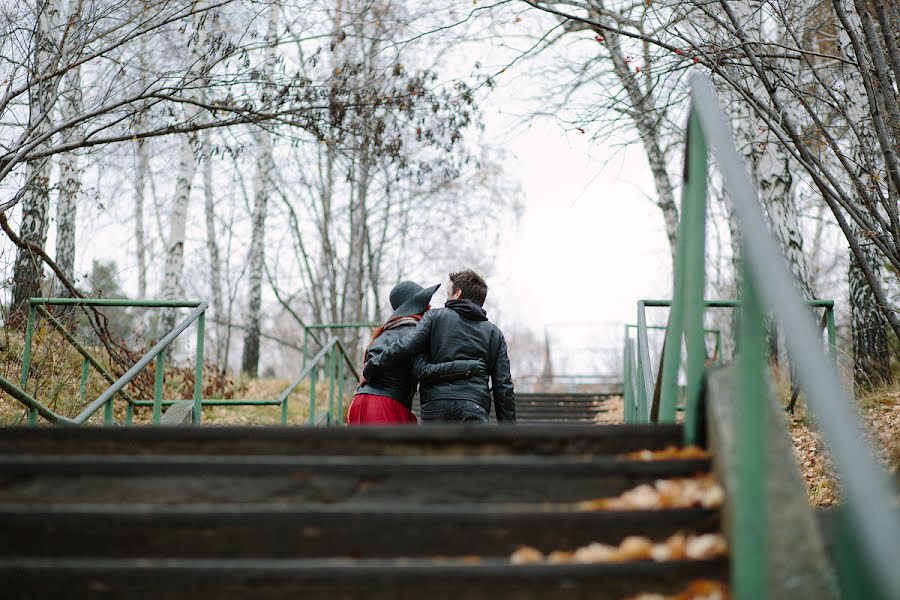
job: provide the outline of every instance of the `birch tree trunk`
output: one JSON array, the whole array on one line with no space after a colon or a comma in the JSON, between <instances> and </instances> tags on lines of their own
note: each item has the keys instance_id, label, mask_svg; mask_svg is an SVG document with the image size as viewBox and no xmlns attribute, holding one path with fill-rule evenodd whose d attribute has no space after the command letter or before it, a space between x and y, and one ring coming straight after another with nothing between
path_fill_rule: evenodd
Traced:
<instances>
[{"instance_id":1,"label":"birch tree trunk","mask_svg":"<svg viewBox=\"0 0 900 600\"><path fill-rule=\"evenodd\" d=\"M613 71L629 97L629 114L638 131L653 178L657 195L656 203L662 212L674 270L674 258L676 253L679 218L679 212L675 197L674 188L666 168L666 159L661 138L663 133L658 124L658 112L655 105L655 97L650 89L646 90L642 89L640 80L631 68L623 51L619 34L606 31L605 35L613 66Z\"/></svg>"},{"instance_id":2,"label":"birch tree trunk","mask_svg":"<svg viewBox=\"0 0 900 600\"><path fill-rule=\"evenodd\" d=\"M242 356L242 372L252 377L257 377L260 354L260 329L261 295L265 241L265 225L268 201L272 184L274 170L271 135L266 131L259 131L256 136L258 149L257 170L254 186L254 207L253 211L251 240L248 261L248 278L247 311L245 319L245 332Z\"/></svg>"},{"instance_id":3,"label":"birch tree trunk","mask_svg":"<svg viewBox=\"0 0 900 600\"><path fill-rule=\"evenodd\" d=\"M49 157L29 161L26 167L26 190L21 204L22 214L19 235L23 241L44 248L47 236L49 205L49 184L51 164ZM51 70L58 52L52 35L59 20L59 7L56 0L37 0L36 4L38 16L34 39L34 74L41 74ZM30 297L39 295L43 271L41 259L29 251L18 247L13 276L13 301L11 313L17 313L26 309ZM32 136L38 136L48 129L50 116L56 97L57 78L48 78L33 87L29 100L29 127L33 132Z\"/></svg>"},{"instance_id":4,"label":"birch tree trunk","mask_svg":"<svg viewBox=\"0 0 900 600\"><path fill-rule=\"evenodd\" d=\"M890 356L884 317L878 301L878 297L854 252L850 251L848 278L851 319L851 331L854 365L854 383L865 389L891 381ZM877 185L870 176L870 170L865 167L877 158L876 150L879 146L875 133L869 126L869 106L860 71L844 67L838 77L845 82L849 101L848 116L854 126L855 140L851 140L853 164L857 165L857 174L865 190L875 190ZM877 251L855 220L850 220L850 227L868 267L875 277L876 284L881 281L881 265ZM857 192L855 199L856 210L867 212L867 206L874 206L870 198L864 198ZM846 31L841 30L839 41L846 55L851 56L852 44Z\"/></svg>"},{"instance_id":5,"label":"birch tree trunk","mask_svg":"<svg viewBox=\"0 0 900 600\"><path fill-rule=\"evenodd\" d=\"M77 154L73 151L64 153L60 157L60 188L57 212L56 262L68 280L73 281L74 270L77 199L80 189L80 174ZM79 67L67 72L64 78L65 91L60 98L62 120L65 121L80 113L82 101L81 86ZM60 296L69 295L66 287L58 283L55 295ZM65 136L66 142L79 134L74 128L69 130Z\"/></svg>"},{"instance_id":6,"label":"birch tree trunk","mask_svg":"<svg viewBox=\"0 0 900 600\"><path fill-rule=\"evenodd\" d=\"M169 300L176 300L181 295L181 282L184 260L184 248L186 229L187 212L196 165L193 136L188 134L180 135L180 151L174 200L169 224L170 228L166 246L166 253L162 291L162 298ZM175 327L176 308L164 308L162 312L158 333L160 337Z\"/></svg>"},{"instance_id":7,"label":"birch tree trunk","mask_svg":"<svg viewBox=\"0 0 900 600\"><path fill-rule=\"evenodd\" d=\"M852 343L854 362L854 382L859 388L868 389L893 381L890 366L890 355L885 326L876 298L854 254L851 251L848 272ZM870 268L880 275L880 263L876 252L871 244L861 243L861 248L869 263Z\"/></svg>"},{"instance_id":8,"label":"birch tree trunk","mask_svg":"<svg viewBox=\"0 0 900 600\"><path fill-rule=\"evenodd\" d=\"M270 132L259 128L254 135L258 151L254 187L254 202L250 250L249 250L247 310L241 370L244 374L254 377L258 375L260 352L260 330L262 277L264 268L265 224L269 196L274 187L274 176L273 145ZM270 7L266 38L267 40L264 58L264 77L271 78L274 73L276 56L275 51L279 15L278 6L274 4ZM267 89L265 93L273 93L272 89Z\"/></svg>"},{"instance_id":9,"label":"birch tree trunk","mask_svg":"<svg viewBox=\"0 0 900 600\"><path fill-rule=\"evenodd\" d=\"M367 210L366 202L369 189L372 164L362 150L357 173L355 190L351 197L350 214L350 233L348 253L349 264L344 288L343 317L354 322L363 322L365 313L366 265ZM349 328L344 339L350 352L355 351L360 339L359 331Z\"/></svg>"},{"instance_id":10,"label":"birch tree trunk","mask_svg":"<svg viewBox=\"0 0 900 600\"><path fill-rule=\"evenodd\" d=\"M221 331L224 318L223 297L221 281L222 276L215 215L215 200L213 178L213 167L211 151L211 137L208 132L203 135L203 173L204 195L204 211L206 230L206 244L209 261L209 270L212 312L215 318L216 344L215 352L217 365L224 370L226 358L222 355L223 347Z\"/></svg>"},{"instance_id":11,"label":"birch tree trunk","mask_svg":"<svg viewBox=\"0 0 900 600\"><path fill-rule=\"evenodd\" d=\"M135 167L134 190L135 194L134 207L134 234L137 268L138 298L143 299L147 297L147 275L145 229L144 224L144 212L145 196L149 166L149 162L144 141L140 140L133 142L135 156Z\"/></svg>"}]
</instances>

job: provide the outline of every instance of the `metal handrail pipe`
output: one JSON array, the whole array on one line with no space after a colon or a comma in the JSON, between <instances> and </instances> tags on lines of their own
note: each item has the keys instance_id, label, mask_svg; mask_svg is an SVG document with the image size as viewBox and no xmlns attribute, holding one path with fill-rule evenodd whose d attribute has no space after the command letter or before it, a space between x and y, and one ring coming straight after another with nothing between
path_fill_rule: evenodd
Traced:
<instances>
[{"instance_id":1,"label":"metal handrail pipe","mask_svg":"<svg viewBox=\"0 0 900 600\"><path fill-rule=\"evenodd\" d=\"M847 498L848 516L858 535L864 557L887 597L900 598L900 572L895 560L900 553L900 516L893 505L895 490L870 454L866 444L860 443L865 437L853 408L853 403L823 351L815 324L795 287L794 281L773 243L751 179L732 141L731 127L722 114L712 83L706 75L694 74L691 78L692 101L709 144L714 148L725 187L741 223L747 272L757 283L757 293L775 317L784 333L785 342L797 376L827 440Z\"/></svg>"},{"instance_id":2,"label":"metal handrail pipe","mask_svg":"<svg viewBox=\"0 0 900 600\"><path fill-rule=\"evenodd\" d=\"M276 406L280 404L280 400L276 399L246 399L242 400L226 399L204 399L201 406ZM169 406L183 402L189 402L193 403L195 399L170 399L161 401L162 406ZM146 407L155 405L153 400L137 400L132 403L136 406L141 406Z\"/></svg>"},{"instance_id":3,"label":"metal handrail pipe","mask_svg":"<svg viewBox=\"0 0 900 600\"><path fill-rule=\"evenodd\" d=\"M57 319L41 304L36 307L37 312L41 313L55 329L61 333L65 338L76 350L86 360L91 364L109 384L115 384L115 378L86 350L64 326L61 322ZM129 403L134 404L135 399L123 389L122 394Z\"/></svg>"},{"instance_id":4,"label":"metal handrail pipe","mask_svg":"<svg viewBox=\"0 0 900 600\"><path fill-rule=\"evenodd\" d=\"M741 306L741 300L725 299L720 299L716 300L704 300L706 308L737 308ZM671 307L672 300L656 299L646 299L641 301L646 307L656 308L665 307ZM834 309L834 300L821 300L815 299L813 300L804 301L808 306L816 308L823 308Z\"/></svg>"},{"instance_id":5,"label":"metal handrail pipe","mask_svg":"<svg viewBox=\"0 0 900 600\"><path fill-rule=\"evenodd\" d=\"M125 299L93 298L54 298L34 297L29 299L29 305L64 305L87 306L128 307L185 308L194 308L203 304L203 301L184 301L150 300L143 299L139 300Z\"/></svg>"},{"instance_id":6,"label":"metal handrail pipe","mask_svg":"<svg viewBox=\"0 0 900 600\"><path fill-rule=\"evenodd\" d=\"M305 329L336 329L359 328L375 328L379 326L379 323L357 322L351 322L347 323L324 323L303 325Z\"/></svg>"},{"instance_id":7,"label":"metal handrail pipe","mask_svg":"<svg viewBox=\"0 0 900 600\"><path fill-rule=\"evenodd\" d=\"M652 372L652 366L649 353L649 343L647 333L647 327L644 301L638 301L638 333L637 331L638 359L640 362L640 369L643 380L643 389L644 387L643 399L646 405L647 415L640 415L641 422L645 422L649 421L651 403L649 400L654 388Z\"/></svg>"},{"instance_id":8,"label":"metal handrail pipe","mask_svg":"<svg viewBox=\"0 0 900 600\"><path fill-rule=\"evenodd\" d=\"M112 385L75 417L74 421L79 424L83 423L89 418L111 398L116 394L168 346L173 340L190 326L207 308L207 302L201 302L195 309L190 312L186 318L160 340L133 366Z\"/></svg>"},{"instance_id":9,"label":"metal handrail pipe","mask_svg":"<svg viewBox=\"0 0 900 600\"><path fill-rule=\"evenodd\" d=\"M72 419L58 414L41 403L10 381L0 375L0 388L11 396L16 400L27 407L34 410L41 416L54 423L72 425L77 425L78 423Z\"/></svg>"},{"instance_id":10,"label":"metal handrail pipe","mask_svg":"<svg viewBox=\"0 0 900 600\"><path fill-rule=\"evenodd\" d=\"M668 326L656 325L647 325L647 330L659 330L664 331L668 329ZM720 334L721 330L717 328L705 328L703 333L710 334ZM626 324L626 329L637 329L639 325L633 324Z\"/></svg>"},{"instance_id":11,"label":"metal handrail pipe","mask_svg":"<svg viewBox=\"0 0 900 600\"><path fill-rule=\"evenodd\" d=\"M310 374L314 369L318 368L318 363L321 361L337 340L337 338L331 338L323 347L310 361L308 365L303 369L297 379L283 391L279 398L279 403L284 403L290 395Z\"/></svg>"},{"instance_id":12,"label":"metal handrail pipe","mask_svg":"<svg viewBox=\"0 0 900 600\"><path fill-rule=\"evenodd\" d=\"M343 344L339 338L333 338L336 342L337 346L344 358L344 361L350 369L356 379L359 380L360 378L360 374L357 368Z\"/></svg>"}]
</instances>

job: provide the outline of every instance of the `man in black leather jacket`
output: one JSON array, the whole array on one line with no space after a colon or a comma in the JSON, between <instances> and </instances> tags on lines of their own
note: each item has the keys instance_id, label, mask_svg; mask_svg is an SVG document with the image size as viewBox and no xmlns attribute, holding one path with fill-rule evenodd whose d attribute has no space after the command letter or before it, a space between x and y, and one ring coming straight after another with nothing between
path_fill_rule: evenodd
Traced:
<instances>
[{"instance_id":1,"label":"man in black leather jacket","mask_svg":"<svg viewBox=\"0 0 900 600\"><path fill-rule=\"evenodd\" d=\"M384 369L411 356L418 355L417 362L444 363L459 360L483 360L486 366L486 373L473 373L471 377L451 380L423 381L419 389L423 421L459 421L488 422L492 397L499 423L514 423L516 418L515 397L505 339L498 327L489 322L482 306L487 295L487 286L483 279L471 270L451 274L448 300L444 308L428 311L411 335L392 343L366 362L364 373L365 379L376 381Z\"/></svg>"}]
</instances>

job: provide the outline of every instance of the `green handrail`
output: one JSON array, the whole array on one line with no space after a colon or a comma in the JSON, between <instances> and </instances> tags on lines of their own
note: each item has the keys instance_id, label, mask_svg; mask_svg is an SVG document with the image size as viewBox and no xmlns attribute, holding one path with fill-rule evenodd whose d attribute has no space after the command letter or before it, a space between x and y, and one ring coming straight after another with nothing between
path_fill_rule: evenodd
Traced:
<instances>
[{"instance_id":1,"label":"green handrail","mask_svg":"<svg viewBox=\"0 0 900 600\"><path fill-rule=\"evenodd\" d=\"M873 582L883 599L900 598L900 570L895 565L900 552L900 516L893 504L896 491L868 451L851 397L845 391L834 364L833 316L826 313L830 349L826 352L808 306L804 302L768 228L752 181L734 143L729 125L722 113L711 80L699 72L690 77L691 103L678 249L675 264L675 285L666 344L661 386L666 401L659 414L670 418L683 337L687 348L687 409L685 415L687 436L694 435L700 418L697 408L705 358L698 345L703 327L705 275L704 254L708 145L715 154L724 185L742 227L742 275L744 298L722 303L740 308L738 372L737 377L739 418L736 439L739 489L733 499L732 590L740 600L766 597L768 559L767 550L769 526L765 506L767 439L766 417L767 371L764 337L765 315L773 315L782 333L794 371L828 444L842 484L847 525L837 543L859 549L861 561L837 564L846 596L859 597L861 582ZM638 372L649 368L646 334L645 307L654 305L648 300L639 303L637 341ZM838 547L838 554L847 555L847 547Z\"/></svg>"},{"instance_id":2,"label":"green handrail","mask_svg":"<svg viewBox=\"0 0 900 600\"><path fill-rule=\"evenodd\" d=\"M636 349L635 339L632 338L631 332L640 329L638 324L625 324L623 379L624 418L626 423L650 422L649 408L652 402L646 397L641 400L641 406L648 406L647 414L640 413L638 406L637 369L636 365L638 361L635 355ZM717 357L717 361L710 364L717 364L720 359L721 347L721 330L717 328L705 328L703 334L714 336L715 341L713 354ZM667 326L647 325L643 331L661 330L666 332ZM644 372L651 372L649 362L644 365ZM648 300L644 302L654 303L659 301Z\"/></svg>"},{"instance_id":3,"label":"green handrail","mask_svg":"<svg viewBox=\"0 0 900 600\"><path fill-rule=\"evenodd\" d=\"M156 358L158 388L161 388L162 354L166 347L196 320L198 325L195 373L193 422L199 424L201 416L200 406L202 386L202 362L206 302L79 298L30 298L20 387L0 376L0 387L28 409L29 424L36 424L38 414L51 422L59 424L79 425L84 423L102 407L104 408L104 422L108 424L113 420L112 403L116 394L123 393L128 403L128 421L137 402L123 390L124 386ZM25 391L31 360L32 343L36 317L38 312L55 328L61 331L65 337L83 357L83 363L80 387L84 391L87 382L86 365L94 366L108 382L112 377L94 357L65 330L64 326L44 308L51 305L137 307L154 307L193 308L189 315L162 338L149 350L124 374L116 380L110 382L110 386L74 418L62 416L45 406ZM156 407L161 406L161 396L157 395L154 416L159 412ZM153 421L158 423L158 417Z\"/></svg>"},{"instance_id":4,"label":"green handrail","mask_svg":"<svg viewBox=\"0 0 900 600\"><path fill-rule=\"evenodd\" d=\"M324 366L324 373L329 383L329 408L326 418L326 424L341 424L340 419L335 420L335 411L338 415L343 416L343 391L344 383L343 366L346 365L358 382L360 376L357 369L339 338L332 337L302 370L297 379L286 388L279 397L278 402L282 408L282 424L287 424L288 404L289 395L306 379L310 379L309 424L316 425L316 385L320 366ZM333 403L335 396L335 386L338 386L337 394L338 404L336 412Z\"/></svg>"},{"instance_id":5,"label":"green handrail","mask_svg":"<svg viewBox=\"0 0 900 600\"><path fill-rule=\"evenodd\" d=\"M310 414L308 420L309 424L316 424L316 384L319 379L318 373L321 368L329 385L329 408L325 420L326 424L340 424L339 416L343 416L345 378L343 369L347 366L354 377L359 381L359 372L339 338L333 337L324 343L322 349L303 366L298 377L287 386L276 398L260 399L201 399L202 406L280 406L280 423L286 426L288 422L288 405L291 394L306 380L310 379ZM185 400L165 399L161 401L162 406L169 406ZM152 406L154 401L135 401L134 406ZM337 399L337 405L333 402Z\"/></svg>"},{"instance_id":6,"label":"green handrail","mask_svg":"<svg viewBox=\"0 0 900 600\"><path fill-rule=\"evenodd\" d=\"M667 342L672 338L678 338L670 322L669 326L646 326L646 308L671 308L671 312L675 311L672 300L646 299L638 302L638 324L626 326L626 340L630 329L637 330L631 349L632 356L624 368L635 370L635 375L649 373L643 386L635 385L626 396L625 415L633 414L632 422L650 422L652 395L656 382L652 379L653 366L650 359L647 331L661 329L669 331L663 353L663 364L680 366L681 348ZM660 383L661 391L659 422L674 422L674 416L678 409L678 400L681 394L677 381L678 368ZM835 343L834 300L811 300L806 303L809 307L823 309L832 364L837 365L837 356ZM704 311L711 308L740 309L741 302L733 299L703 300ZM689 393L685 387L685 398L690 397L695 401L686 410L691 410L699 399L699 388L695 385ZM696 443L698 433L695 427L687 427L685 443ZM704 328L703 333L716 333L716 350L721 351L721 330ZM693 355L698 363L705 363L705 348L701 345ZM696 369L692 375L696 383L702 379L702 369L698 377ZM661 379L666 370L656 375ZM625 381L630 380L626 372ZM628 356L628 346L624 351ZM689 361L692 355L689 351ZM693 426L694 421L688 421Z\"/></svg>"},{"instance_id":7,"label":"green handrail","mask_svg":"<svg viewBox=\"0 0 900 600\"><path fill-rule=\"evenodd\" d=\"M325 346L314 332L318 330L345 329L373 329L381 325L377 323L365 322L337 322L331 323L303 324L304 333L303 348L302 354L303 356L303 366L306 366L307 355L310 336L317 343L320 349Z\"/></svg>"}]
</instances>

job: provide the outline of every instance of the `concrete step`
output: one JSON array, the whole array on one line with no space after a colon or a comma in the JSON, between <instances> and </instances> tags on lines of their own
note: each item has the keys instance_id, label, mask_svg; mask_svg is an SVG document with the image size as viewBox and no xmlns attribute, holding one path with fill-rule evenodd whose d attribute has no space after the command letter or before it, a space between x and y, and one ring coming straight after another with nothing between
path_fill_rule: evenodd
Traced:
<instances>
[{"instance_id":1,"label":"concrete step","mask_svg":"<svg viewBox=\"0 0 900 600\"><path fill-rule=\"evenodd\" d=\"M79 503L127 502L154 503L220 502L241 503L281 502L295 504L399 500L420 504L462 502L563 502L622 493L625 489L660 478L689 476L710 470L709 460L663 461L633 461L601 456L481 456L477 457L387 456L260 456L24 455L0 455L0 502Z\"/></svg>"},{"instance_id":2,"label":"concrete step","mask_svg":"<svg viewBox=\"0 0 900 600\"><path fill-rule=\"evenodd\" d=\"M539 427L531 426L501 427L463 426L451 424L429 424L427 428L409 426L387 427L321 428L303 427L214 427L186 428L170 427L0 428L0 454L59 454L63 455L96 454L147 455L190 454L203 456L250 455L356 455L367 456L390 455L444 455L464 456L487 455L565 455L580 454L607 455L646 449L654 450L681 443L683 433L680 425L609 425L601 429L576 425L569 427Z\"/></svg>"},{"instance_id":3,"label":"concrete step","mask_svg":"<svg viewBox=\"0 0 900 600\"><path fill-rule=\"evenodd\" d=\"M178 600L194 600L198 598L271 600L289 598L320 599L431 600L455 599L476 600L517 599L616 600L641 592L674 592L698 577L727 578L728 565L726 559L663 563L648 561L615 564L511 565L504 559L287 559L189 559L0 559L0 583L8 597L25 599L94 598L164 598Z\"/></svg>"},{"instance_id":4,"label":"concrete step","mask_svg":"<svg viewBox=\"0 0 900 600\"><path fill-rule=\"evenodd\" d=\"M409 506L401 502L352 507L342 506L298 509L274 505L195 504L172 506L137 504L71 505L56 508L31 505L0 505L0 557L52 557L163 558L167 557L206 558L294 558L343 557L366 558L415 556L423 557L472 555L507 557L522 543L547 552L557 549L572 549L597 541L616 545L627 535L640 535L660 541L679 531L708 532L719 529L719 511L692 509L644 511L573 511L571 505L453 505Z\"/></svg>"}]
</instances>

